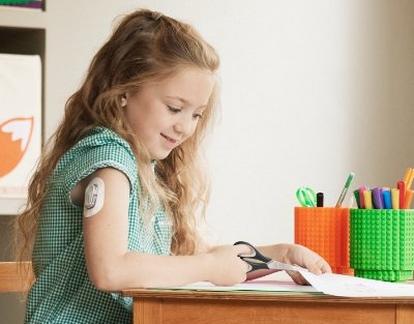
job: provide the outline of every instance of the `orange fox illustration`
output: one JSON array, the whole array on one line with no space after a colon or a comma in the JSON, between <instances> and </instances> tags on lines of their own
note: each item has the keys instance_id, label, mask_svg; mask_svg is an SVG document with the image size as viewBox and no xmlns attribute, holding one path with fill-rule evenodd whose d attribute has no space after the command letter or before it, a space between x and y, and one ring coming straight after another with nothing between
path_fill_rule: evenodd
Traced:
<instances>
[{"instance_id":1,"label":"orange fox illustration","mask_svg":"<svg viewBox=\"0 0 414 324\"><path fill-rule=\"evenodd\" d=\"M7 120L4 123L0 124L0 178L8 174L13 170L14 170L21 160L26 152L32 136L33 126L33 116L28 118L15 118Z\"/></svg>"}]
</instances>

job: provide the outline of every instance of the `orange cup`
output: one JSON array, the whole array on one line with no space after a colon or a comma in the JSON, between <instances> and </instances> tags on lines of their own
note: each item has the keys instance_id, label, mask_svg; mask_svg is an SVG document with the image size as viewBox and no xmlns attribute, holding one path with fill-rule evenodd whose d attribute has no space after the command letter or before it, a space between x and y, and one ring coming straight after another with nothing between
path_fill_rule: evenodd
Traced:
<instances>
[{"instance_id":1,"label":"orange cup","mask_svg":"<svg viewBox=\"0 0 414 324\"><path fill-rule=\"evenodd\" d=\"M314 251L323 257L330 265L334 273L345 274L353 274L353 270L350 268L349 247L349 208L319 207L295 207L294 214L294 228L295 232L294 239L296 244L302 245Z\"/></svg>"}]
</instances>

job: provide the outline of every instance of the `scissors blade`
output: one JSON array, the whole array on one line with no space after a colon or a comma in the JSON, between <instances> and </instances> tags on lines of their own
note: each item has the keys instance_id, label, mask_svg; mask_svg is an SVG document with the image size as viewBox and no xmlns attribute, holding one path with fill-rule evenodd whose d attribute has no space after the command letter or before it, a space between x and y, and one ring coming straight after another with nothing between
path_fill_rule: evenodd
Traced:
<instances>
[{"instance_id":1,"label":"scissors blade","mask_svg":"<svg viewBox=\"0 0 414 324\"><path fill-rule=\"evenodd\" d=\"M272 260L273 261L268 262L267 264L269 269L281 270L292 271L296 271L305 270L304 268L297 266L280 262Z\"/></svg>"}]
</instances>

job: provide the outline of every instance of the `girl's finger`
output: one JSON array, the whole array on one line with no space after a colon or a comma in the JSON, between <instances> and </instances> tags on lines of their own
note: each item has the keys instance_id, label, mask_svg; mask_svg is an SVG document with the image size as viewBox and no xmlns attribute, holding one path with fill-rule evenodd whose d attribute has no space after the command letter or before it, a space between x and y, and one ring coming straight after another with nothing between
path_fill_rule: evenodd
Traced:
<instances>
[{"instance_id":1,"label":"girl's finger","mask_svg":"<svg viewBox=\"0 0 414 324\"><path fill-rule=\"evenodd\" d=\"M310 272L314 274L319 275L322 273L321 267L318 263L317 261L312 260L312 262L305 262L305 266Z\"/></svg>"},{"instance_id":2,"label":"girl's finger","mask_svg":"<svg viewBox=\"0 0 414 324\"><path fill-rule=\"evenodd\" d=\"M237 244L239 245L235 245L234 247L237 253L237 255L247 255L251 253L252 252L251 248L247 245L243 244Z\"/></svg>"},{"instance_id":3,"label":"girl's finger","mask_svg":"<svg viewBox=\"0 0 414 324\"><path fill-rule=\"evenodd\" d=\"M330 273L332 272L331 268L327 262L322 258L321 257L314 261L313 261L308 265L305 264L306 268L311 272L317 275L319 275L326 272Z\"/></svg>"},{"instance_id":4,"label":"girl's finger","mask_svg":"<svg viewBox=\"0 0 414 324\"><path fill-rule=\"evenodd\" d=\"M327 261L322 258L319 258L315 263L315 268L317 268L319 273L318 274L329 272L329 273L332 272L330 265L327 262Z\"/></svg>"},{"instance_id":5,"label":"girl's finger","mask_svg":"<svg viewBox=\"0 0 414 324\"><path fill-rule=\"evenodd\" d=\"M323 260L321 268L323 274L324 273L332 273L332 270L329 264L324 260Z\"/></svg>"}]
</instances>

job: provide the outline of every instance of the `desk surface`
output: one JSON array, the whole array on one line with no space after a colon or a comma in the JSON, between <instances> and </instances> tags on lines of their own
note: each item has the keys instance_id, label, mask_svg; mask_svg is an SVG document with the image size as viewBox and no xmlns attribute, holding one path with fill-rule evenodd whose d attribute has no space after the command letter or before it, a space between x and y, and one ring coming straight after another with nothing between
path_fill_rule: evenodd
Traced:
<instances>
[{"instance_id":1,"label":"desk surface","mask_svg":"<svg viewBox=\"0 0 414 324\"><path fill-rule=\"evenodd\" d=\"M223 292L205 291L175 290L161 289L127 289L122 291L122 295L137 298L154 298L183 299L196 299L233 300L251 301L252 300L260 301L299 302L315 302L330 303L385 304L409 304L414 305L414 297L371 297L367 298L355 297L340 297L332 296L316 293L273 292L262 292L240 291Z\"/></svg>"},{"instance_id":2,"label":"desk surface","mask_svg":"<svg viewBox=\"0 0 414 324\"><path fill-rule=\"evenodd\" d=\"M202 299L216 299L239 300L286 301L317 302L319 301L325 303L331 302L340 303L373 303L392 304L401 303L414 305L414 297L371 297L367 298L345 297L340 297L328 295L315 291L316 292L274 291L244 291L240 290L224 291L195 290L159 289L144 289L135 288L131 289L126 289L122 291L122 295L143 298L162 298L185 299L193 298ZM258 282L272 280L282 288L286 287L287 291L293 285L295 290L297 287L286 273L281 271L258 279ZM414 289L414 281L410 281L406 283L412 284Z\"/></svg>"},{"instance_id":3,"label":"desk surface","mask_svg":"<svg viewBox=\"0 0 414 324\"><path fill-rule=\"evenodd\" d=\"M121 292L125 296L131 296L134 300L133 310L134 324L171 324L175 323L208 324L313 324L318 323L341 324L414 324L414 297L405 297L391 298L387 297L361 298L338 297L315 293L275 292L229 291L200 291L160 289L126 289Z\"/></svg>"}]
</instances>

